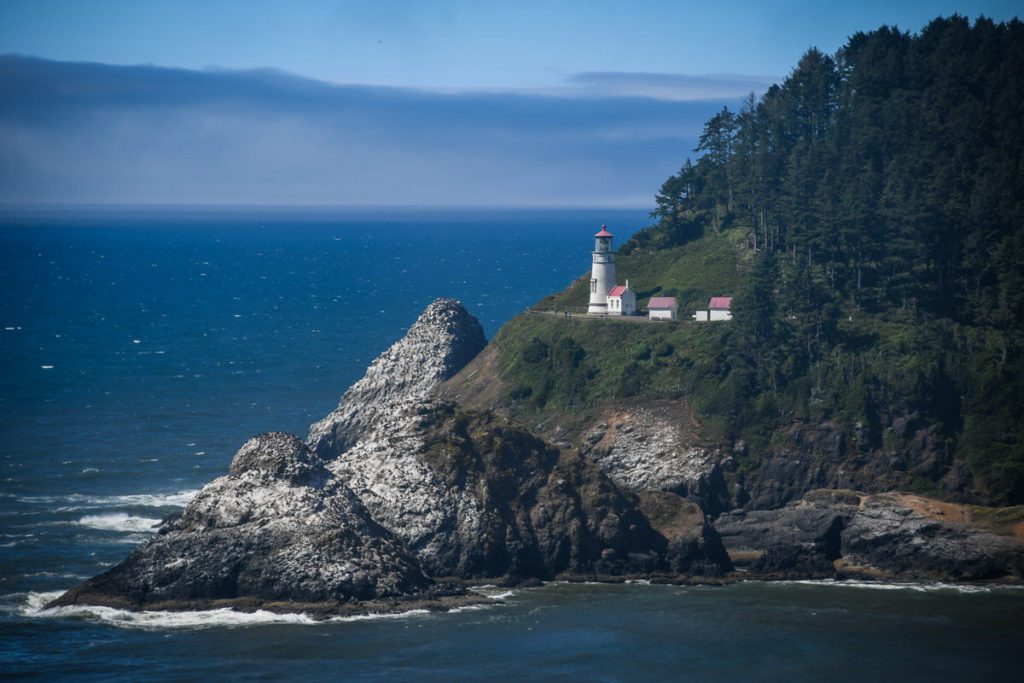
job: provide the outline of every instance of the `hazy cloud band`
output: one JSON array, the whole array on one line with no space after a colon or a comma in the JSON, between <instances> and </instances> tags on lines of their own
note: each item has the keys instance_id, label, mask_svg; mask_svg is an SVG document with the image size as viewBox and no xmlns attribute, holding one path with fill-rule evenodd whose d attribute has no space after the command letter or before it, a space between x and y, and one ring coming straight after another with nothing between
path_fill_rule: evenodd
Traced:
<instances>
[{"instance_id":1,"label":"hazy cloud band","mask_svg":"<svg viewBox=\"0 0 1024 683\"><path fill-rule=\"evenodd\" d=\"M734 97L683 101L625 94L621 83L602 94L601 87L618 79L614 74L582 74L576 77L586 96L515 93L441 93L411 89L329 84L271 71L194 71L146 66L127 67L61 62L11 56L0 57L0 202L305 203L351 204L648 205L655 190L691 153L705 119Z\"/></svg>"}]
</instances>

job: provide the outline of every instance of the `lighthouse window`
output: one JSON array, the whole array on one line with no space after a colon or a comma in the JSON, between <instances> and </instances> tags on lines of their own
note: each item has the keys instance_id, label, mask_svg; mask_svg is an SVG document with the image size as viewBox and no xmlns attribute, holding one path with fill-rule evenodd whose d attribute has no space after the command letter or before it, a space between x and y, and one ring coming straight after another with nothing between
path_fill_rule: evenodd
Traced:
<instances>
[{"instance_id":1,"label":"lighthouse window","mask_svg":"<svg viewBox=\"0 0 1024 683\"><path fill-rule=\"evenodd\" d=\"M590 290L591 292L592 293L596 292L597 288L597 281L596 279L592 279L590 284L591 284Z\"/></svg>"}]
</instances>

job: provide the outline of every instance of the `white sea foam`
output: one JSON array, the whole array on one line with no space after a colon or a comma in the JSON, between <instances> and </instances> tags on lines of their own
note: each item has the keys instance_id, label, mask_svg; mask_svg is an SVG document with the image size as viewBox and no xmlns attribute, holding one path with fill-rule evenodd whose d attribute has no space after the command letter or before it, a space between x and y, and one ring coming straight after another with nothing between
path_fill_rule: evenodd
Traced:
<instances>
[{"instance_id":1,"label":"white sea foam","mask_svg":"<svg viewBox=\"0 0 1024 683\"><path fill-rule=\"evenodd\" d=\"M771 584L823 586L830 586L857 589L924 592L952 592L964 594L988 593L996 590L1004 590L1008 589L1021 590L1024 586L1008 585L1001 585L953 584L941 582L895 582L823 579L821 580L803 580L767 582Z\"/></svg>"},{"instance_id":2,"label":"white sea foam","mask_svg":"<svg viewBox=\"0 0 1024 683\"><path fill-rule=\"evenodd\" d=\"M499 606L496 604L475 604L473 605L469 605L452 608L447 611L448 614L456 614L466 612L479 611L493 608Z\"/></svg>"},{"instance_id":3,"label":"white sea foam","mask_svg":"<svg viewBox=\"0 0 1024 683\"><path fill-rule=\"evenodd\" d=\"M488 594L484 593L484 595L490 599L495 600L504 600L509 598L515 595L515 591L511 590L506 591L494 594Z\"/></svg>"},{"instance_id":4,"label":"white sea foam","mask_svg":"<svg viewBox=\"0 0 1024 683\"><path fill-rule=\"evenodd\" d=\"M116 627L149 630L197 629L227 627L244 627L271 624L287 624L308 625L388 619L400 619L431 614L427 610L419 609L396 613L345 616L319 620L305 613L278 613L262 610L251 612L241 612L228 608L210 610L173 612L165 611L143 611L137 612L107 607L79 605L58 607L45 609L45 605L62 595L64 591L31 593L6 597L21 598L19 611L23 616L42 618L78 618L95 619Z\"/></svg>"},{"instance_id":5,"label":"white sea foam","mask_svg":"<svg viewBox=\"0 0 1024 683\"><path fill-rule=\"evenodd\" d=\"M175 492L163 493L89 496L81 494L72 494L65 496L27 496L18 498L21 502L47 504L64 504L55 509L62 512L115 507L185 507L199 489L192 489Z\"/></svg>"},{"instance_id":6,"label":"white sea foam","mask_svg":"<svg viewBox=\"0 0 1024 683\"><path fill-rule=\"evenodd\" d=\"M95 529L103 530L129 532L148 532L155 531L154 527L160 523L159 519L148 518L135 516L124 513L110 513L106 514L82 516L76 524Z\"/></svg>"}]
</instances>

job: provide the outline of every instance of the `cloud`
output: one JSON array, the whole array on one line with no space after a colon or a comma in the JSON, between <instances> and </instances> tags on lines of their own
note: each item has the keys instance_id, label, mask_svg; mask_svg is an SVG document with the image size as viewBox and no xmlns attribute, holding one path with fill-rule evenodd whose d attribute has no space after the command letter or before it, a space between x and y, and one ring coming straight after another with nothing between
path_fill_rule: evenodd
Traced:
<instances>
[{"instance_id":1,"label":"cloud","mask_svg":"<svg viewBox=\"0 0 1024 683\"><path fill-rule=\"evenodd\" d=\"M759 96L780 79L768 76L755 76L731 74L699 75L635 72L582 72L569 77L566 82L582 94L598 94L615 97L646 97L671 100L685 101L715 99L740 99L752 92Z\"/></svg>"},{"instance_id":2,"label":"cloud","mask_svg":"<svg viewBox=\"0 0 1024 683\"><path fill-rule=\"evenodd\" d=\"M0 202L201 203L305 204L647 206L660 183L691 154L704 121L722 106L724 98L691 101L639 97L624 86L602 90L615 74L582 74L574 79L586 93L582 96L520 93L443 93L412 89L330 84L274 71L196 71L145 66L125 67L0 56Z\"/></svg>"}]
</instances>

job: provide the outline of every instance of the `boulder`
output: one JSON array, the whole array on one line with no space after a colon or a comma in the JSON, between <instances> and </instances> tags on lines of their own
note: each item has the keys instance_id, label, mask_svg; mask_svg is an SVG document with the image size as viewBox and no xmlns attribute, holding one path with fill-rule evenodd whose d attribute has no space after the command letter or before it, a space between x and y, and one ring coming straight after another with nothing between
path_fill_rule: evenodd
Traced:
<instances>
[{"instance_id":1,"label":"boulder","mask_svg":"<svg viewBox=\"0 0 1024 683\"><path fill-rule=\"evenodd\" d=\"M140 609L203 608L225 603L251 606L278 601L322 604L398 598L424 593L432 584L413 555L371 518L354 494L329 472L297 437L281 433L269 433L251 439L236 454L228 475L209 483L190 502L180 517L166 521L155 537L138 547L121 563L58 598L52 605L93 604Z\"/></svg>"},{"instance_id":2,"label":"boulder","mask_svg":"<svg viewBox=\"0 0 1024 683\"><path fill-rule=\"evenodd\" d=\"M810 578L856 576L879 578L950 580L1019 579L1024 573L1024 540L1014 536L996 534L971 523L969 508L907 494L892 493L867 495L843 490L816 490L797 501L775 510L736 511L721 515L714 523L733 561L768 578Z\"/></svg>"}]
</instances>

